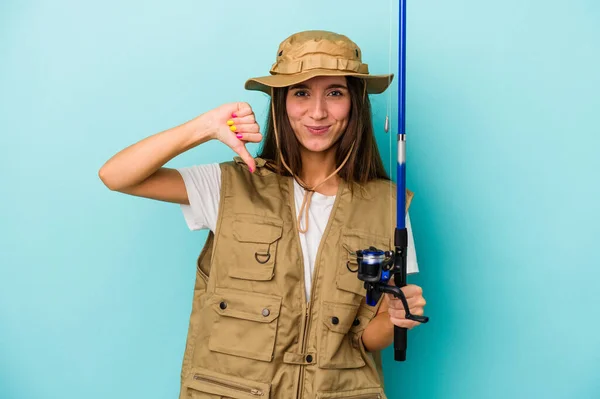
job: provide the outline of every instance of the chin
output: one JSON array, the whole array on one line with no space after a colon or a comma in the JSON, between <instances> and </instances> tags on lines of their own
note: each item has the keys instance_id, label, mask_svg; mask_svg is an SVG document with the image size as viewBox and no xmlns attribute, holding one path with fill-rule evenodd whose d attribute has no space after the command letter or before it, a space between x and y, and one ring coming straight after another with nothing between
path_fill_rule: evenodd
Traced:
<instances>
[{"instance_id":1,"label":"chin","mask_svg":"<svg viewBox=\"0 0 600 399\"><path fill-rule=\"evenodd\" d=\"M308 142L302 142L301 144L304 149L310 152L316 152L314 153L324 152L332 148L332 143L328 142L320 142L312 141L312 140Z\"/></svg>"}]
</instances>

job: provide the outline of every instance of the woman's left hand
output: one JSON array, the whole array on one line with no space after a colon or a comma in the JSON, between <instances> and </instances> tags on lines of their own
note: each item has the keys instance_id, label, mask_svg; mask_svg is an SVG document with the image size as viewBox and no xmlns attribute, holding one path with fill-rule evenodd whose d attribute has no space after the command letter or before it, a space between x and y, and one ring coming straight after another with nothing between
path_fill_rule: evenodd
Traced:
<instances>
[{"instance_id":1,"label":"woman's left hand","mask_svg":"<svg viewBox=\"0 0 600 399\"><path fill-rule=\"evenodd\" d=\"M395 298L392 294L385 294L388 307L388 312L392 323L396 326L411 329L422 323L406 319L404 307L400 299ZM401 288L407 300L409 308L411 314L416 315L424 315L424 307L426 303L421 286L409 284Z\"/></svg>"}]
</instances>

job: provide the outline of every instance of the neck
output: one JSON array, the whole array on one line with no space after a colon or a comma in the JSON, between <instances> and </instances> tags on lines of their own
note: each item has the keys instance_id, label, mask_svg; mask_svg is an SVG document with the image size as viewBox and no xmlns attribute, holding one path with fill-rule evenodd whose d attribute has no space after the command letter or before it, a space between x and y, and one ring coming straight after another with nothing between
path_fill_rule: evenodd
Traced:
<instances>
[{"instance_id":1,"label":"neck","mask_svg":"<svg viewBox=\"0 0 600 399\"><path fill-rule=\"evenodd\" d=\"M320 183L336 170L335 157L335 149L333 148L327 151L319 152L301 151L302 165L302 171L299 177L308 187L313 187ZM315 191L327 195L335 195L339 185L339 176L336 175L331 177L322 184L317 187Z\"/></svg>"}]
</instances>

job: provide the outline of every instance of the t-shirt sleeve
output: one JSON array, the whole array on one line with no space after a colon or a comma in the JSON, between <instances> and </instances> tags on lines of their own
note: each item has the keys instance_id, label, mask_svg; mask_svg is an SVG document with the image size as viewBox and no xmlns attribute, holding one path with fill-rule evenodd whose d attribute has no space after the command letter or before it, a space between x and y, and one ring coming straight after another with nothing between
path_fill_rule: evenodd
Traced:
<instances>
[{"instance_id":1,"label":"t-shirt sleeve","mask_svg":"<svg viewBox=\"0 0 600 399\"><path fill-rule=\"evenodd\" d=\"M410 218L409 214L407 212L406 219L406 224L408 236L407 261L407 274L419 273L419 271L416 252L414 240Z\"/></svg>"},{"instance_id":2,"label":"t-shirt sleeve","mask_svg":"<svg viewBox=\"0 0 600 399\"><path fill-rule=\"evenodd\" d=\"M208 164L177 169L184 181L189 201L189 205L181 205L182 212L186 222L190 230L209 229L215 233L218 214L220 197L221 179L221 170L219 164Z\"/></svg>"}]
</instances>

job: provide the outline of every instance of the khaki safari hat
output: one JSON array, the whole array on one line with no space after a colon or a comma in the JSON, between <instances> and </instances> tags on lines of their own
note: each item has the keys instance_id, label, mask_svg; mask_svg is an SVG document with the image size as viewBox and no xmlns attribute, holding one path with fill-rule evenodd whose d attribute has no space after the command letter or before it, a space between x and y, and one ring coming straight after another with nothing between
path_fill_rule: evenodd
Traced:
<instances>
[{"instance_id":1,"label":"khaki safari hat","mask_svg":"<svg viewBox=\"0 0 600 399\"><path fill-rule=\"evenodd\" d=\"M271 94L271 88L290 86L307 80L317 76L352 76L364 79L367 84L366 89L368 94L379 94L386 90L393 78L394 74L380 75L370 75L368 65L362 62L362 53L359 47L346 36L328 31L312 30L293 34L283 41L278 48L276 62L272 65L269 76L252 78L246 81L245 88L249 90L256 90Z\"/></svg>"}]
</instances>

